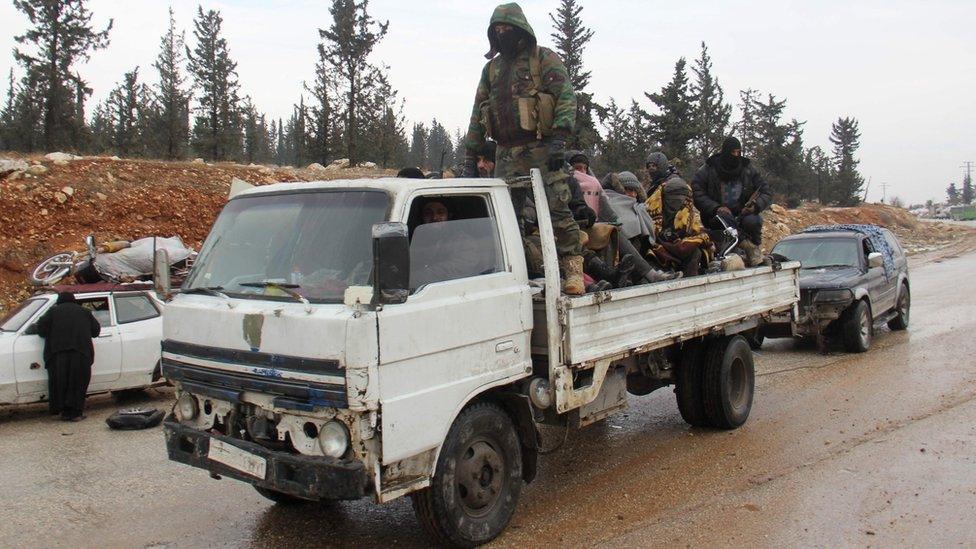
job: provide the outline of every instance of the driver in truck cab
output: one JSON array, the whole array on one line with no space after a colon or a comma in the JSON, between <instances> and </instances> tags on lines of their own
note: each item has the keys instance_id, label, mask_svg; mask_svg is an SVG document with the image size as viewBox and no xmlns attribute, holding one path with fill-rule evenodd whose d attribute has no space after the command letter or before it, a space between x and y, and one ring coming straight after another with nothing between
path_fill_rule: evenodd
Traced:
<instances>
[{"instance_id":1,"label":"driver in truck cab","mask_svg":"<svg viewBox=\"0 0 976 549\"><path fill-rule=\"evenodd\" d=\"M479 263L480 252L476 243L464 230L452 222L453 217L444 200L436 198L422 199L421 214L421 224L415 228L411 237L411 288L415 289L426 284L470 276L473 270Z\"/></svg>"}]
</instances>

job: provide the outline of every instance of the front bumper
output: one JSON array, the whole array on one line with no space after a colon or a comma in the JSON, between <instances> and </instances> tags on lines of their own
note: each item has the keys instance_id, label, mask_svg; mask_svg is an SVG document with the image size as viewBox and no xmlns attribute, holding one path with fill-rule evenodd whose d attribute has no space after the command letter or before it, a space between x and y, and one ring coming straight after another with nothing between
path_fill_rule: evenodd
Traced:
<instances>
[{"instance_id":1,"label":"front bumper","mask_svg":"<svg viewBox=\"0 0 976 549\"><path fill-rule=\"evenodd\" d=\"M184 426L171 415L163 423L168 455L171 460L197 467L211 472L298 497L313 500L346 500L359 499L367 495L370 489L369 476L362 462L324 457L308 456L271 450L255 443L214 434ZM215 439L265 459L267 463L266 479L259 479L208 458L211 439Z\"/></svg>"}]
</instances>

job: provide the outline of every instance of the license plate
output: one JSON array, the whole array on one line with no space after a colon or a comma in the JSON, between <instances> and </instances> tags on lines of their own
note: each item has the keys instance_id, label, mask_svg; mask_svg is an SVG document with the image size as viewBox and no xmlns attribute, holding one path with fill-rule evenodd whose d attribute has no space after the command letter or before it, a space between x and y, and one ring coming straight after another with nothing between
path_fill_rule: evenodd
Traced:
<instances>
[{"instance_id":1,"label":"license plate","mask_svg":"<svg viewBox=\"0 0 976 549\"><path fill-rule=\"evenodd\" d=\"M215 439L211 439L208 454L208 458L213 461L223 464L254 477L264 480L266 476L267 461L265 458L258 456L234 446Z\"/></svg>"}]
</instances>

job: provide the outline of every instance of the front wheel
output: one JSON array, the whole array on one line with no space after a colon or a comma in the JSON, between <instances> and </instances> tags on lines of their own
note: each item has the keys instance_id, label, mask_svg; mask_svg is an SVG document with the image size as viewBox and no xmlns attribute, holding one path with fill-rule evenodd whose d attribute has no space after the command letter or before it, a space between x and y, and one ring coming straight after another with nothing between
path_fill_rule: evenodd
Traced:
<instances>
[{"instance_id":1,"label":"front wheel","mask_svg":"<svg viewBox=\"0 0 976 549\"><path fill-rule=\"evenodd\" d=\"M473 405L463 411L452 426L442 448L430 486L411 495L416 516L424 528L436 543L449 546L472 547L489 542L504 530L515 511L522 487L522 460L520 443L512 421L502 409L492 403L482 402Z\"/></svg>"},{"instance_id":2,"label":"front wheel","mask_svg":"<svg viewBox=\"0 0 976 549\"><path fill-rule=\"evenodd\" d=\"M872 340L873 322L870 307L865 301L861 300L850 310L843 325L843 340L845 349L849 352L860 353L866 352L869 348Z\"/></svg>"},{"instance_id":3,"label":"front wheel","mask_svg":"<svg viewBox=\"0 0 976 549\"><path fill-rule=\"evenodd\" d=\"M895 311L896 316L888 321L887 325L892 330L905 330L908 328L910 315L910 292L907 284L903 284L900 291Z\"/></svg>"}]
</instances>

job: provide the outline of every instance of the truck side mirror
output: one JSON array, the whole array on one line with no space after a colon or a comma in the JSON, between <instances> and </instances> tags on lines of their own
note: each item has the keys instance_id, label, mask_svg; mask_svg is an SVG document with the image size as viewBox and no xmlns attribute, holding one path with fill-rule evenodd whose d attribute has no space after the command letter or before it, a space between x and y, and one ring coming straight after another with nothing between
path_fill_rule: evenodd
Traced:
<instances>
[{"instance_id":1,"label":"truck side mirror","mask_svg":"<svg viewBox=\"0 0 976 549\"><path fill-rule=\"evenodd\" d=\"M373 269L374 287L372 305L404 303L409 295L409 284L410 262L408 228L406 224L401 222L386 222L374 224L372 228L373 250Z\"/></svg>"},{"instance_id":2,"label":"truck side mirror","mask_svg":"<svg viewBox=\"0 0 976 549\"><path fill-rule=\"evenodd\" d=\"M170 264L168 250L160 248L155 251L153 265L153 283L154 289L159 297L164 300L169 299L171 293Z\"/></svg>"},{"instance_id":3,"label":"truck side mirror","mask_svg":"<svg viewBox=\"0 0 976 549\"><path fill-rule=\"evenodd\" d=\"M872 252L868 254L868 264L869 268L875 268L883 266L883 257L881 253L877 252Z\"/></svg>"}]
</instances>

